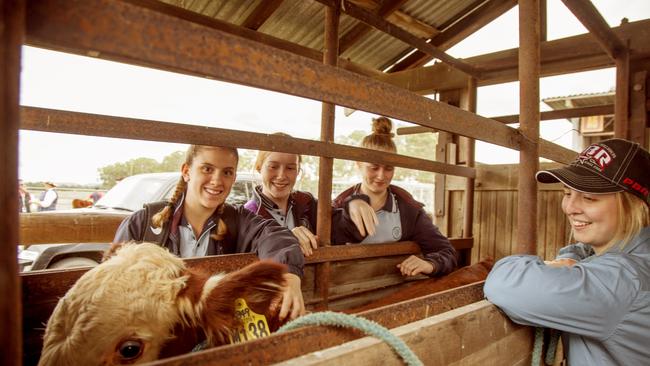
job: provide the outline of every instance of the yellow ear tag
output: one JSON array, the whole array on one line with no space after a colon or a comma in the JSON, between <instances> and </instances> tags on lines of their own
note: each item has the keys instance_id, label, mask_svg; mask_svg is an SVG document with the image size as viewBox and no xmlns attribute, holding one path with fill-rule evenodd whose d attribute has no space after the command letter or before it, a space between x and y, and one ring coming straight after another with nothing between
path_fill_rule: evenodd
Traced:
<instances>
[{"instance_id":1,"label":"yellow ear tag","mask_svg":"<svg viewBox=\"0 0 650 366\"><path fill-rule=\"evenodd\" d=\"M270 333L266 319L264 315L258 314L251 310L243 298L239 298L235 300L235 317L240 321L240 326L232 330L230 336L230 343L239 343L268 336Z\"/></svg>"}]
</instances>

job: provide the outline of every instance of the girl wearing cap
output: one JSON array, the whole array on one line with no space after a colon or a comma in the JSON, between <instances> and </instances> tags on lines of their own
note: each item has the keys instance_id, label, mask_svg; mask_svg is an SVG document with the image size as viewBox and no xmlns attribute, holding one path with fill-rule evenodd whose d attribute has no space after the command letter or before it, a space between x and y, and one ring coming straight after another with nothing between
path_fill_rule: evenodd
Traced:
<instances>
[{"instance_id":1,"label":"girl wearing cap","mask_svg":"<svg viewBox=\"0 0 650 366\"><path fill-rule=\"evenodd\" d=\"M233 206L225 202L235 180L238 161L238 151L233 148L191 145L186 154L186 159L181 168L181 176L170 201L151 203L123 220L117 231L114 240L115 244L132 240L153 242L167 248L173 253L183 258L209 255L254 252L262 259L270 259L288 266L288 272L285 276L287 286L284 291L280 315L281 320L286 317L295 318L305 312L301 288L301 278L303 274L304 259L297 240L289 231L271 220L265 220L240 206Z\"/></svg>"},{"instance_id":2,"label":"girl wearing cap","mask_svg":"<svg viewBox=\"0 0 650 366\"><path fill-rule=\"evenodd\" d=\"M455 250L446 237L441 234L423 209L423 204L417 201L405 190L390 184L394 173L394 166L362 162L358 162L357 166L362 176L362 182L342 192L333 202L334 209L344 208L342 220L332 221L332 244L359 243L380 243L400 241L415 241L420 247L423 257L411 256L397 266L403 276L410 276L425 274L431 276L447 274L455 268L457 259ZM392 121L385 117L373 119L373 132L362 140L362 147L393 153L397 150L392 138Z\"/></svg>"},{"instance_id":3,"label":"girl wearing cap","mask_svg":"<svg viewBox=\"0 0 650 366\"><path fill-rule=\"evenodd\" d=\"M318 238L314 233L316 229L317 201L310 192L293 190L300 170L301 155L297 154L263 151L259 151L255 164L255 168L262 176L262 185L256 186L253 196L243 207L267 219L273 219L281 225L290 229L299 241L302 252L306 256L310 256L318 246ZM274 135L289 136L283 133L277 133Z\"/></svg>"},{"instance_id":4,"label":"girl wearing cap","mask_svg":"<svg viewBox=\"0 0 650 366\"><path fill-rule=\"evenodd\" d=\"M514 255L499 260L487 278L484 290L486 297L505 312L512 320L520 324L558 329L563 332L563 341L569 365L650 365L650 359L650 226L649 199L650 179L650 154L635 143L619 139L612 139L593 144L583 151L571 165L563 168L537 172L537 181L544 183L560 182L565 185L562 207L571 225L576 244L563 248L555 261L546 263L538 257L530 255Z\"/></svg>"}]
</instances>

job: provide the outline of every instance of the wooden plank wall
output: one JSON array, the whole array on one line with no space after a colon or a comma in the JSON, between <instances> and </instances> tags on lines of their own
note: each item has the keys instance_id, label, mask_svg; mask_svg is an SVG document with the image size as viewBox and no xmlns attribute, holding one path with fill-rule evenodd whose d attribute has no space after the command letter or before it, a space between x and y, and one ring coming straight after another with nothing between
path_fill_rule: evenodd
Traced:
<instances>
[{"instance_id":1,"label":"wooden plank wall","mask_svg":"<svg viewBox=\"0 0 650 366\"><path fill-rule=\"evenodd\" d=\"M471 263L475 263L486 257L491 257L495 260L514 253L517 233L517 205L518 201L517 186L518 174L516 165L478 166L475 188L474 215L473 231L474 235L474 246L472 250ZM560 248L569 243L570 227L561 209L562 189L561 184L538 184L539 194L538 193L537 224L538 234L537 255L545 259L553 259ZM447 191L445 196L448 219L440 230L447 230L448 236L459 237L462 229L462 213L464 189L464 179L447 176ZM558 166L558 164L542 164L542 169Z\"/></svg>"}]
</instances>

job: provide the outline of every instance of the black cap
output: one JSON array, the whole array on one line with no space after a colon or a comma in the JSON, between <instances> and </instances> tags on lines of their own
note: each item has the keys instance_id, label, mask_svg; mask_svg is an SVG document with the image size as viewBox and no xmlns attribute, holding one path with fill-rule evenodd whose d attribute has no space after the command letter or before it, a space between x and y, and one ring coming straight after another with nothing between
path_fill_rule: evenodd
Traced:
<instances>
[{"instance_id":1,"label":"black cap","mask_svg":"<svg viewBox=\"0 0 650 366\"><path fill-rule=\"evenodd\" d=\"M591 145L581 152L571 164L563 168L540 171L536 174L536 179L542 183L555 183L560 182L577 191L596 194L603 193L610 193L626 191L640 197L646 204L650 205L650 154L636 143L621 139L609 139Z\"/></svg>"}]
</instances>

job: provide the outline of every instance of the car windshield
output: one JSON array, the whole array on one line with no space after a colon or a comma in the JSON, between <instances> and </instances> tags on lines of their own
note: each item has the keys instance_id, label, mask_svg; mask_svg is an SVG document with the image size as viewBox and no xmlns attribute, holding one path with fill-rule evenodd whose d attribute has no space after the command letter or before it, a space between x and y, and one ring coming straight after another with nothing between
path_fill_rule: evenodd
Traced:
<instances>
[{"instance_id":1,"label":"car windshield","mask_svg":"<svg viewBox=\"0 0 650 366\"><path fill-rule=\"evenodd\" d=\"M145 203L157 201L163 198L161 193L164 189L166 193L165 186L170 186L170 182L174 183L178 178L174 179L170 176L158 176L136 175L124 179L117 184L104 195L94 206L98 208L110 208L134 211L141 209Z\"/></svg>"}]
</instances>

